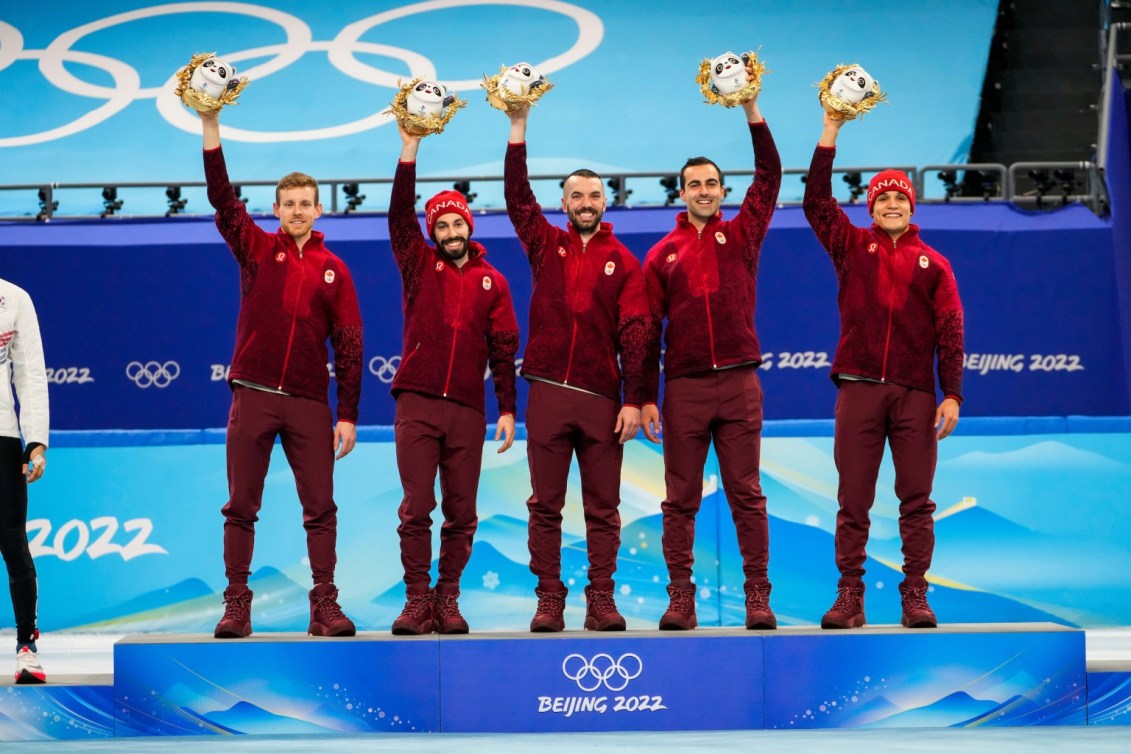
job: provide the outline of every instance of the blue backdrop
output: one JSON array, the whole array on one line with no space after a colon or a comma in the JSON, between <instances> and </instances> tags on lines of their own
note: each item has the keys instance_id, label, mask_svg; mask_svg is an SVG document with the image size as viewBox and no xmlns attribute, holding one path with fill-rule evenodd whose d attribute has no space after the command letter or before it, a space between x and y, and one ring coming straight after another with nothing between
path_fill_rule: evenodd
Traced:
<instances>
[{"instance_id":1,"label":"blue backdrop","mask_svg":"<svg viewBox=\"0 0 1131 754\"><path fill-rule=\"evenodd\" d=\"M224 426L230 397L224 376L231 354L239 292L237 265L210 220L0 225L0 270L31 293L39 311L52 383L53 429L200 428ZM985 205L920 205L916 214L926 239L952 261L968 318L964 415L1121 415L1130 413L1123 362L1114 238L1111 226L1080 206L1047 213L1027 213L1003 204ZM830 418L836 394L827 374L839 330L833 267L796 206L777 210L762 253L756 321L767 363L763 367L767 419ZM393 402L387 391L401 351L401 289L383 216L320 219L330 247L348 262L358 287L366 329L361 424L392 424ZM476 236L511 283L524 343L531 278L528 264L504 214L477 217ZM675 210L655 208L607 212L620 238L640 257L671 227ZM855 222L865 224L864 208L849 208ZM489 383L485 383L490 417L496 415ZM525 383L520 381L520 421L525 404ZM278 221L268 217L263 226L274 229Z\"/></svg>"},{"instance_id":2,"label":"blue backdrop","mask_svg":"<svg viewBox=\"0 0 1131 754\"><path fill-rule=\"evenodd\" d=\"M713 153L725 167L748 165L742 129L719 126L742 115L706 105L695 81L700 60L731 51L757 50L767 66L761 109L777 130L785 166L804 167L821 128L815 85L836 64L858 62L877 77L892 103L869 116L870 127L843 142L841 165L869 165L879 158L900 165L952 162L965 156L973 129L997 6L996 0L917 0L906 11L884 15L882 35L869 16L833 0L773 0L692 7L676 0L655 0L646 6L626 0L441 0L373 4L356 0L283 0L267 3L153 3L136 0L59 0L49 6L4 2L0 15L0 184L200 180L200 168L190 151L200 143L198 121L171 95L175 73L196 52L217 51L253 79L237 106L224 112L225 141L240 144L241 160L232 173L239 180L274 180L294 168L323 178L390 175L401 143L384 112L400 78L436 77L452 85L469 103L440 138L428 141L420 174L500 174L507 119L487 105L479 82L504 64L531 60L557 85L531 118L532 172L563 174L583 164L602 171L671 171L690 154ZM61 193L60 213L97 214L101 207L98 191ZM36 213L34 191L0 195L0 215ZM127 195L123 212L164 211L163 195ZM207 211L202 195L192 195L187 211ZM498 206L499 193L483 192L478 204Z\"/></svg>"}]
</instances>

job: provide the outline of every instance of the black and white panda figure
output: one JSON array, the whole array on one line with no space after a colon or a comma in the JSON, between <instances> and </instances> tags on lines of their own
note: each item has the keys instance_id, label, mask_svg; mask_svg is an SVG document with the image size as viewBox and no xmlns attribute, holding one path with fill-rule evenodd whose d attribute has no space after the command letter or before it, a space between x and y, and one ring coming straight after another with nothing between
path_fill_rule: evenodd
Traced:
<instances>
[{"instance_id":1,"label":"black and white panda figure","mask_svg":"<svg viewBox=\"0 0 1131 754\"><path fill-rule=\"evenodd\" d=\"M401 85L387 113L391 113L400 125L409 133L420 136L441 133L454 115L455 111L465 106L466 102L460 99L443 84L432 80L424 80L417 78Z\"/></svg>"},{"instance_id":2,"label":"black and white panda figure","mask_svg":"<svg viewBox=\"0 0 1131 754\"><path fill-rule=\"evenodd\" d=\"M729 51L712 59L702 59L696 80L708 104L719 104L729 108L747 103L757 95L761 88L761 78L767 68L759 60L756 52L750 51L739 54Z\"/></svg>"},{"instance_id":3,"label":"black and white panda figure","mask_svg":"<svg viewBox=\"0 0 1131 754\"><path fill-rule=\"evenodd\" d=\"M203 61L193 72L190 78L189 85L192 89L202 92L218 100L228 89L238 87L239 80L236 76L236 68L218 57L212 57Z\"/></svg>"},{"instance_id":4,"label":"black and white panda figure","mask_svg":"<svg viewBox=\"0 0 1131 754\"><path fill-rule=\"evenodd\" d=\"M870 74L857 64L838 66L828 73L818 85L818 96L823 108L831 115L839 119L851 120L861 116L872 109L878 103L886 100L886 95L881 91L879 83Z\"/></svg>"},{"instance_id":5,"label":"black and white panda figure","mask_svg":"<svg viewBox=\"0 0 1131 754\"><path fill-rule=\"evenodd\" d=\"M185 105L201 112L214 112L229 104L237 104L236 100L248 81L247 77L238 77L236 68L213 53L198 53L192 57L188 65L177 73L178 85L174 91Z\"/></svg>"},{"instance_id":6,"label":"black and white panda figure","mask_svg":"<svg viewBox=\"0 0 1131 754\"><path fill-rule=\"evenodd\" d=\"M545 84L545 78L532 65L526 62L521 62L506 69L499 82L499 88L516 95L526 95Z\"/></svg>"},{"instance_id":7,"label":"black and white panda figure","mask_svg":"<svg viewBox=\"0 0 1131 754\"><path fill-rule=\"evenodd\" d=\"M422 117L441 117L445 101L448 97L448 92L446 86L434 81L421 81L413 87L407 98L406 107L411 114Z\"/></svg>"},{"instance_id":8,"label":"black and white panda figure","mask_svg":"<svg viewBox=\"0 0 1131 754\"><path fill-rule=\"evenodd\" d=\"M510 112L535 104L539 98L554 87L534 66L527 62L521 62L508 66L501 66L498 73L492 76L485 76L481 86L486 90L488 102L497 109Z\"/></svg>"},{"instance_id":9,"label":"black and white panda figure","mask_svg":"<svg viewBox=\"0 0 1131 754\"><path fill-rule=\"evenodd\" d=\"M874 82L870 75L863 69L859 67L852 67L840 74L830 87L830 94L852 104L858 104L867 97L874 96L873 87Z\"/></svg>"},{"instance_id":10,"label":"black and white panda figure","mask_svg":"<svg viewBox=\"0 0 1131 754\"><path fill-rule=\"evenodd\" d=\"M741 58L733 52L728 52L711 60L710 80L712 90L717 94L725 95L737 92L747 84L748 80L746 65L750 57L745 53Z\"/></svg>"}]
</instances>

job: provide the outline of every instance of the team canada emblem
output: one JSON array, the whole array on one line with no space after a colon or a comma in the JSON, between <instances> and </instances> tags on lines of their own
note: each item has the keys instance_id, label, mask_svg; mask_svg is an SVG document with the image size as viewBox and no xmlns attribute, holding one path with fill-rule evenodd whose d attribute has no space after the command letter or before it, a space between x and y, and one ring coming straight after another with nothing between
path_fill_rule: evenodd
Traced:
<instances>
[{"instance_id":1,"label":"team canada emblem","mask_svg":"<svg viewBox=\"0 0 1131 754\"><path fill-rule=\"evenodd\" d=\"M275 255L275 260L277 263L281 263L285 261L286 257L286 253L281 251Z\"/></svg>"},{"instance_id":2,"label":"team canada emblem","mask_svg":"<svg viewBox=\"0 0 1131 754\"><path fill-rule=\"evenodd\" d=\"M728 241L722 231L717 231L715 235L716 241L720 244L724 244Z\"/></svg>"},{"instance_id":3,"label":"team canada emblem","mask_svg":"<svg viewBox=\"0 0 1131 754\"><path fill-rule=\"evenodd\" d=\"M929 265L929 258L925 255L921 255L919 259L919 264L922 269L927 269Z\"/></svg>"},{"instance_id":4,"label":"team canada emblem","mask_svg":"<svg viewBox=\"0 0 1131 754\"><path fill-rule=\"evenodd\" d=\"M558 255L562 257L565 257L567 253L565 248L561 246L559 246L557 250Z\"/></svg>"},{"instance_id":5,"label":"team canada emblem","mask_svg":"<svg viewBox=\"0 0 1131 754\"><path fill-rule=\"evenodd\" d=\"M614 262L610 261L605 265L604 271L606 275L611 276L615 271L616 266Z\"/></svg>"},{"instance_id":6,"label":"team canada emblem","mask_svg":"<svg viewBox=\"0 0 1131 754\"><path fill-rule=\"evenodd\" d=\"M874 242L869 245L868 250L867 248L868 253L875 253L877 249L877 244Z\"/></svg>"},{"instance_id":7,"label":"team canada emblem","mask_svg":"<svg viewBox=\"0 0 1131 754\"><path fill-rule=\"evenodd\" d=\"M335 272L332 270L326 270L324 274L324 279L327 284L333 283L335 276Z\"/></svg>"},{"instance_id":8,"label":"team canada emblem","mask_svg":"<svg viewBox=\"0 0 1131 754\"><path fill-rule=\"evenodd\" d=\"M673 252L666 257L666 263L670 264L675 262L679 256Z\"/></svg>"},{"instance_id":9,"label":"team canada emblem","mask_svg":"<svg viewBox=\"0 0 1131 754\"><path fill-rule=\"evenodd\" d=\"M438 272L442 272L444 268L444 265L442 261L437 261L435 266L435 270Z\"/></svg>"},{"instance_id":10,"label":"team canada emblem","mask_svg":"<svg viewBox=\"0 0 1131 754\"><path fill-rule=\"evenodd\" d=\"M482 280L482 285L484 290L489 291L492 286L492 282L490 276L484 276Z\"/></svg>"}]
</instances>

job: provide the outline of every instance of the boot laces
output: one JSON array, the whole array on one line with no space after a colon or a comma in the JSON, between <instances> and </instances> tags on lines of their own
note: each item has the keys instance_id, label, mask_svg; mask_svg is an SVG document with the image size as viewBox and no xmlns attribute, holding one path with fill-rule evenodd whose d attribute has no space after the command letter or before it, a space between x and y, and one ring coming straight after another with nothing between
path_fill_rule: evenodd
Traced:
<instances>
[{"instance_id":1,"label":"boot laces","mask_svg":"<svg viewBox=\"0 0 1131 754\"><path fill-rule=\"evenodd\" d=\"M748 607L758 609L764 609L768 608L769 602L769 596L771 589L768 584L759 584L746 588L746 602Z\"/></svg>"},{"instance_id":2,"label":"boot laces","mask_svg":"<svg viewBox=\"0 0 1131 754\"><path fill-rule=\"evenodd\" d=\"M443 594L437 594L435 598L434 609L436 614L442 618L462 618L459 608L456 595Z\"/></svg>"},{"instance_id":3,"label":"boot laces","mask_svg":"<svg viewBox=\"0 0 1131 754\"><path fill-rule=\"evenodd\" d=\"M556 592L544 592L540 590L536 590L538 598L538 603L536 612L539 614L559 614L565 611L565 594Z\"/></svg>"},{"instance_id":4,"label":"boot laces","mask_svg":"<svg viewBox=\"0 0 1131 754\"><path fill-rule=\"evenodd\" d=\"M315 604L316 609L323 618L327 620L337 620L345 617L341 609L334 596L327 595L317 598Z\"/></svg>"},{"instance_id":5,"label":"boot laces","mask_svg":"<svg viewBox=\"0 0 1131 754\"><path fill-rule=\"evenodd\" d=\"M906 610L911 611L930 610L926 597L927 587L913 587L902 589L903 602Z\"/></svg>"},{"instance_id":6,"label":"boot laces","mask_svg":"<svg viewBox=\"0 0 1131 754\"><path fill-rule=\"evenodd\" d=\"M694 601L695 591L694 587L675 587L669 586L668 591L670 598L669 610L676 611L682 613L691 613L694 608Z\"/></svg>"},{"instance_id":7,"label":"boot laces","mask_svg":"<svg viewBox=\"0 0 1131 754\"><path fill-rule=\"evenodd\" d=\"M408 595L403 613L417 620L422 620L427 616L432 607L432 595L428 594Z\"/></svg>"},{"instance_id":8,"label":"boot laces","mask_svg":"<svg viewBox=\"0 0 1131 754\"><path fill-rule=\"evenodd\" d=\"M240 620L246 618L250 608L251 595L248 591L238 595L229 597L225 597L225 610L223 616L223 620Z\"/></svg>"},{"instance_id":9,"label":"boot laces","mask_svg":"<svg viewBox=\"0 0 1131 754\"><path fill-rule=\"evenodd\" d=\"M611 591L599 590L590 590L587 594L587 602L590 614L599 616L617 612L614 598Z\"/></svg>"},{"instance_id":10,"label":"boot laces","mask_svg":"<svg viewBox=\"0 0 1131 754\"><path fill-rule=\"evenodd\" d=\"M863 594L863 589L856 587L841 587L838 592L838 596L833 605L830 611L834 611L852 614L859 612L860 608L860 604Z\"/></svg>"}]
</instances>

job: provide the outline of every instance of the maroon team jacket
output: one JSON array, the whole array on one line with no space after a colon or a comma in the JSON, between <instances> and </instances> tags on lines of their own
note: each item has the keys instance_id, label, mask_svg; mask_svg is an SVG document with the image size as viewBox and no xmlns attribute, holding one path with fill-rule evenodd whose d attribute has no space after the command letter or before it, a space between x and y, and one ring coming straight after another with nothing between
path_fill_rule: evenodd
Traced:
<instances>
[{"instance_id":1,"label":"maroon team jacket","mask_svg":"<svg viewBox=\"0 0 1131 754\"><path fill-rule=\"evenodd\" d=\"M650 347L651 327L640 262L614 237L611 224L604 222L586 245L571 224L567 231L551 225L544 217L528 182L526 143L510 143L507 148L504 167L505 195L508 213L529 260L534 280L530 306L530 328L522 370L523 377L548 380L617 400L623 399L625 405L639 407L656 399L645 386L645 365Z\"/></svg>"},{"instance_id":2,"label":"maroon team jacket","mask_svg":"<svg viewBox=\"0 0 1131 754\"><path fill-rule=\"evenodd\" d=\"M508 284L502 274L485 260L485 247L470 240L467 261L459 268L425 239L414 208L416 164L401 162L396 169L388 218L392 248L403 282L404 340L402 359L391 388L394 396L405 390L445 398L484 412L483 371L489 364L500 414L516 414L515 363L519 333Z\"/></svg>"},{"instance_id":3,"label":"maroon team jacket","mask_svg":"<svg viewBox=\"0 0 1131 754\"><path fill-rule=\"evenodd\" d=\"M301 251L283 229L271 234L256 226L230 185L221 148L203 151L209 203L216 209L216 225L239 263L241 276L241 304L237 322L236 343L228 380L243 380L326 403L329 384L327 338L334 348L338 420L357 423L362 361L362 323L355 288L347 266L324 246L322 234L315 230Z\"/></svg>"},{"instance_id":4,"label":"maroon team jacket","mask_svg":"<svg viewBox=\"0 0 1131 754\"><path fill-rule=\"evenodd\" d=\"M840 335L831 371L832 379L839 384L838 374L849 374L935 393L934 365L937 357L938 380L944 395L962 402L963 312L953 271L947 259L920 239L918 226L913 224L896 242L876 225L866 229L853 226L832 195L831 179L835 148L817 146L813 157L804 196L805 215L834 264L839 285Z\"/></svg>"},{"instance_id":5,"label":"maroon team jacket","mask_svg":"<svg viewBox=\"0 0 1131 754\"><path fill-rule=\"evenodd\" d=\"M719 212L700 232L689 221L687 211L678 214L675 228L649 251L643 267L652 315L657 324L666 318L664 368L666 380L745 364L760 365L762 357L754 323L757 277L761 247L773 213L781 182L781 163L773 138L765 122L749 125L755 153L755 174L737 216L725 222ZM658 376L652 376L650 382L658 382Z\"/></svg>"}]
</instances>

